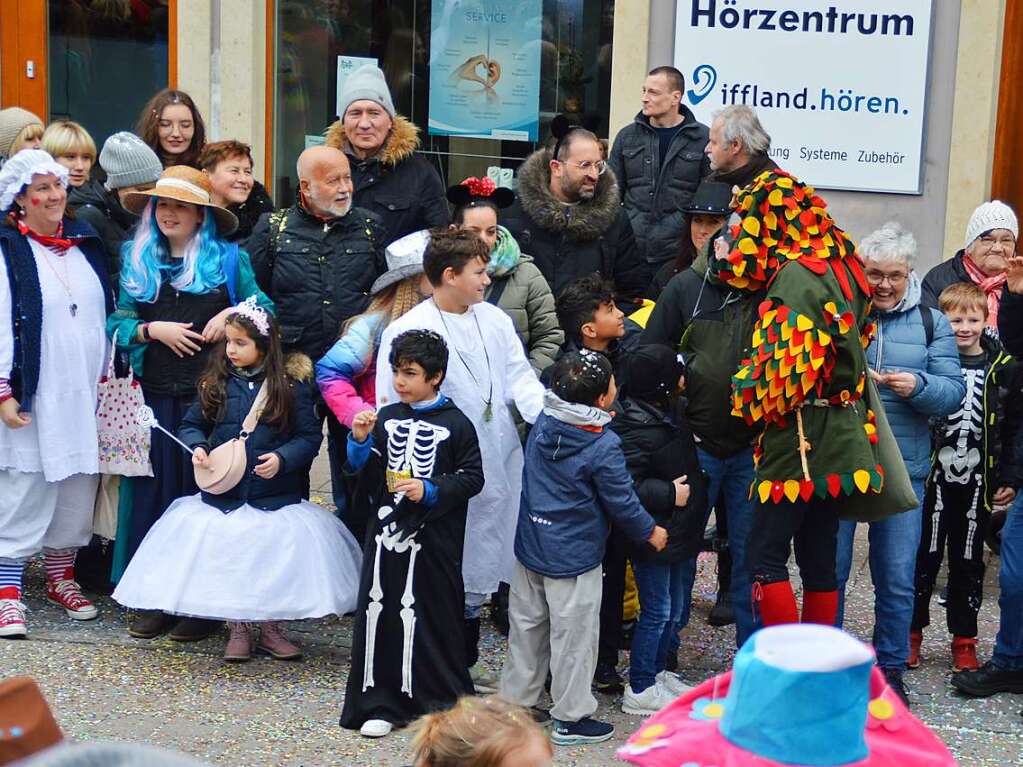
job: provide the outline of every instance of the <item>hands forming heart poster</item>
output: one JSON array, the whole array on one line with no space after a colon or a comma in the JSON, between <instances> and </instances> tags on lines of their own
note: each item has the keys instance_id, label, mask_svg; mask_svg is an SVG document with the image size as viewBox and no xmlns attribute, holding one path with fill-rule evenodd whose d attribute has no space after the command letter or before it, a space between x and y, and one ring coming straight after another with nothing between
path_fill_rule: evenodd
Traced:
<instances>
[{"instance_id":1,"label":"hands forming heart poster","mask_svg":"<svg viewBox=\"0 0 1023 767\"><path fill-rule=\"evenodd\" d=\"M538 138L542 0L437 0L432 4L429 127L430 134L534 141Z\"/></svg>"}]
</instances>

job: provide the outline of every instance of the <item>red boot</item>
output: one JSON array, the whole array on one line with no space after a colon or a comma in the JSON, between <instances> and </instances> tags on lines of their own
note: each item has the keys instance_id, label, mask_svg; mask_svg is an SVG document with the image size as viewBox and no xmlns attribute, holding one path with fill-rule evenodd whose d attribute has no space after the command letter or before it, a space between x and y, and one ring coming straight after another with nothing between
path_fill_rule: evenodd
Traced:
<instances>
[{"instance_id":1,"label":"red boot","mask_svg":"<svg viewBox=\"0 0 1023 767\"><path fill-rule=\"evenodd\" d=\"M834 625L837 617L838 605L838 591L811 591L803 590L803 602L802 623L811 623L825 625Z\"/></svg>"},{"instance_id":2,"label":"red boot","mask_svg":"<svg viewBox=\"0 0 1023 767\"><path fill-rule=\"evenodd\" d=\"M977 639L968 637L958 636L954 636L951 646L954 672L967 671L976 671L979 667L976 651Z\"/></svg>"},{"instance_id":3,"label":"red boot","mask_svg":"<svg viewBox=\"0 0 1023 767\"><path fill-rule=\"evenodd\" d=\"M753 583L753 601L759 608L762 625L767 626L800 622L795 598L790 582L786 580L767 584Z\"/></svg>"},{"instance_id":4,"label":"red boot","mask_svg":"<svg viewBox=\"0 0 1023 767\"><path fill-rule=\"evenodd\" d=\"M910 669L918 668L920 664L920 651L923 637L922 630L911 630L910 635L910 652L907 667Z\"/></svg>"}]
</instances>

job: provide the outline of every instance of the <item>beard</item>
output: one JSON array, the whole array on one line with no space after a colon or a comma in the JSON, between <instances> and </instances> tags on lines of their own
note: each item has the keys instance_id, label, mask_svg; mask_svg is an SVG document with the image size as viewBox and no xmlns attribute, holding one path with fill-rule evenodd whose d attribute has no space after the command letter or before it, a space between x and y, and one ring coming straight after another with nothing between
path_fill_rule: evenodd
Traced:
<instances>
[{"instance_id":1,"label":"beard","mask_svg":"<svg viewBox=\"0 0 1023 767\"><path fill-rule=\"evenodd\" d=\"M596 185L583 187L583 179L575 180L567 179L561 182L562 194L577 201L589 201L593 199L596 193Z\"/></svg>"}]
</instances>

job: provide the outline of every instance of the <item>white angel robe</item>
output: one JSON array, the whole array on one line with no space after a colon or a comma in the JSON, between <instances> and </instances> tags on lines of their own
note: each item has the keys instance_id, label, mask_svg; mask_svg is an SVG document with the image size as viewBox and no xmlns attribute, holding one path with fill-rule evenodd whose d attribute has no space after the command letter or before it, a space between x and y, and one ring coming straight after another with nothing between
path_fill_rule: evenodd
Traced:
<instances>
[{"instance_id":1,"label":"white angel robe","mask_svg":"<svg viewBox=\"0 0 1023 767\"><path fill-rule=\"evenodd\" d=\"M465 592L485 594L495 592L500 581L510 582L514 569L514 540L520 501L523 453L510 405L514 404L524 420L532 424L541 411L544 389L532 369L509 317L500 309L488 303L476 304L463 314L442 313L433 300L426 300L392 323L384 330L376 360L376 401L378 409L396 400L389 357L392 341L400 333L414 329L433 330L444 338L449 350L448 368L441 389L475 425L480 446L485 482L482 492L469 501L462 569ZM491 417L485 419L486 401L492 384Z\"/></svg>"}]
</instances>

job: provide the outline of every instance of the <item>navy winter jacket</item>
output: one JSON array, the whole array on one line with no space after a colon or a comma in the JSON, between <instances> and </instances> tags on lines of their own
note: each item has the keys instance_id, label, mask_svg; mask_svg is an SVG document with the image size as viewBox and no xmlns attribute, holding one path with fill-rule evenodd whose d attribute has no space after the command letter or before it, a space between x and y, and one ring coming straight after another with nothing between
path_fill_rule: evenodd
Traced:
<instances>
[{"instance_id":1,"label":"navy winter jacket","mask_svg":"<svg viewBox=\"0 0 1023 767\"><path fill-rule=\"evenodd\" d=\"M320 420L315 413L315 385L311 383L313 363L303 355L292 354L287 359L287 371L291 380L292 403L290 424L281 432L261 421L246 441L247 467L245 474L237 486L221 495L202 493L203 501L227 513L246 503L258 509L274 510L300 501L310 467L318 452L322 439ZM237 437L262 383L262 378L250 380L231 375L226 384L226 396L221 417L214 422L204 418L198 398L191 406L178 430L178 437L191 448L202 447L209 451ZM274 477L265 480L254 473L260 454L275 453L281 458L280 469Z\"/></svg>"},{"instance_id":2,"label":"navy winter jacket","mask_svg":"<svg viewBox=\"0 0 1023 767\"><path fill-rule=\"evenodd\" d=\"M933 320L933 336L929 347L919 305L919 285L914 278L901 305L891 312L875 312L872 318L877 323L877 332L866 352L869 368L879 372L913 372L917 379L917 388L909 398L902 398L885 385L878 386L888 419L911 478L924 480L929 472L931 448L929 418L947 415L957 410L966 392L955 337L949 322L939 310L928 307L921 309L931 313Z\"/></svg>"},{"instance_id":3,"label":"navy winter jacket","mask_svg":"<svg viewBox=\"0 0 1023 767\"><path fill-rule=\"evenodd\" d=\"M519 518L515 540L515 553L518 560L527 569L547 577L568 578L583 574L600 565L604 555L610 521L637 544L647 541L655 526L653 518L646 512L633 489L618 435L606 428L596 431L562 422L544 412L538 417L527 438Z\"/></svg>"}]
</instances>

